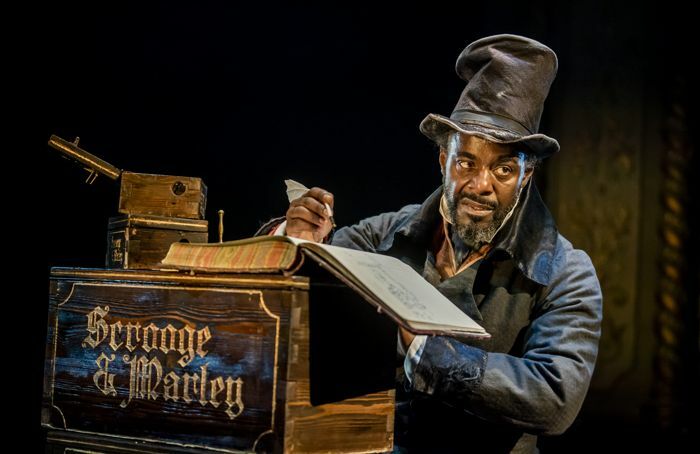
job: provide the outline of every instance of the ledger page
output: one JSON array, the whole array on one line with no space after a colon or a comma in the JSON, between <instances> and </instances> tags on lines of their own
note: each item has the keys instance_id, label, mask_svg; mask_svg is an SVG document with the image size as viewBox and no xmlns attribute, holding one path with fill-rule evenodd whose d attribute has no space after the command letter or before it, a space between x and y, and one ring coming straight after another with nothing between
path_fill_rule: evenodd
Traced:
<instances>
[{"instance_id":1,"label":"ledger page","mask_svg":"<svg viewBox=\"0 0 700 454\"><path fill-rule=\"evenodd\" d=\"M408 265L393 257L373 253L290 238L295 244L312 243L305 246L315 250L320 249L337 261L378 298L394 311L401 318L425 329L432 325L436 330L441 327L469 332L486 334L484 329L449 300L412 268Z\"/></svg>"}]
</instances>

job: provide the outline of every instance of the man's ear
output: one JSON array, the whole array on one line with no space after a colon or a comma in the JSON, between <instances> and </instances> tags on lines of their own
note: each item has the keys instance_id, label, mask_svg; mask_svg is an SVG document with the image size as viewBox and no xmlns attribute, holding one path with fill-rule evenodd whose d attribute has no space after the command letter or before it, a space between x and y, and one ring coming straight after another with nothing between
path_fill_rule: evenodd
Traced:
<instances>
[{"instance_id":1,"label":"man's ear","mask_svg":"<svg viewBox=\"0 0 700 454\"><path fill-rule=\"evenodd\" d=\"M441 172L444 177L445 174L445 167L447 159L447 155L446 150L442 147L440 147L439 158L440 165L441 169Z\"/></svg>"}]
</instances>

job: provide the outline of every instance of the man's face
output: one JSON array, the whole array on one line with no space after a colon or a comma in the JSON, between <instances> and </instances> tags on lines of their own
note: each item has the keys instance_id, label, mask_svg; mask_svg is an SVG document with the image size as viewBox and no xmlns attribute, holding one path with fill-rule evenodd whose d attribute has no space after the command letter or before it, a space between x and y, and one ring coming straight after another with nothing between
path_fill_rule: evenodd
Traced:
<instances>
[{"instance_id":1,"label":"man's face","mask_svg":"<svg viewBox=\"0 0 700 454\"><path fill-rule=\"evenodd\" d=\"M514 146L495 143L477 137L455 132L450 136L447 150L441 149L439 158L442 169L444 187L448 210L458 234L469 247L476 248L491 240L508 214L516 204L520 190L530 178L532 170L525 171L524 154L516 152Z\"/></svg>"}]
</instances>

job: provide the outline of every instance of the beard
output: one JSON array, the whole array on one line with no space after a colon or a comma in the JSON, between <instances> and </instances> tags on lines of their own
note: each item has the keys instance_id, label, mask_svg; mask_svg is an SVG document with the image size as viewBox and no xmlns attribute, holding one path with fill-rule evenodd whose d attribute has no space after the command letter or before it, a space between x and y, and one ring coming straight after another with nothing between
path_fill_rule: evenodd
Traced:
<instances>
[{"instance_id":1,"label":"beard","mask_svg":"<svg viewBox=\"0 0 700 454\"><path fill-rule=\"evenodd\" d=\"M447 209L455 230L457 234L469 249L478 249L485 244L491 242L493 238L510 212L511 212L517 203L519 194L518 193L508 205L500 205L496 202L485 199L478 195L474 194L461 193L456 196L450 191L445 191ZM485 216L474 216L466 214L459 218L458 207L463 199L467 199L486 206L493 208L490 219L487 220Z\"/></svg>"}]
</instances>

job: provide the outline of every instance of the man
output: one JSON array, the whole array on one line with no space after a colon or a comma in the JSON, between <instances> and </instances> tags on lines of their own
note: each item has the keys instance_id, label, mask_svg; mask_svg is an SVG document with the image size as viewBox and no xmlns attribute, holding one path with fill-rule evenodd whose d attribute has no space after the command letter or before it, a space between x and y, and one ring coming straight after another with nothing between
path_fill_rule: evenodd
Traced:
<instances>
[{"instance_id":1,"label":"man","mask_svg":"<svg viewBox=\"0 0 700 454\"><path fill-rule=\"evenodd\" d=\"M488 340L462 341L443 336L416 336L400 328L399 350L405 355L403 376L397 392L395 439L397 452L537 452L537 434L560 434L573 422L585 397L596 360L602 313L602 294L590 258L560 235L531 178L538 162L559 150L557 141L538 132L542 108L558 66L555 52L534 40L512 35L499 35L481 39L469 45L458 58L455 70L467 84L450 118L431 113L420 125L421 131L438 144L443 183L422 205L409 205L396 212L380 214L339 230L330 238L331 226L326 205L333 206L333 194L315 187L289 205L284 224L269 223L260 230L395 256L409 264L493 336Z\"/></svg>"}]
</instances>

